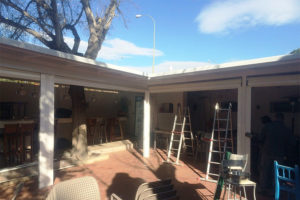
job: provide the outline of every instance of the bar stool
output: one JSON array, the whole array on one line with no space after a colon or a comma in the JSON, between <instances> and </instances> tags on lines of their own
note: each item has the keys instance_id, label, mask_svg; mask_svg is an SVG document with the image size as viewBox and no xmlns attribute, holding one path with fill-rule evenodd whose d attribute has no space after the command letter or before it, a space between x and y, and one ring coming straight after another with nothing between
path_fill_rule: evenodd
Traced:
<instances>
[{"instance_id":1,"label":"bar stool","mask_svg":"<svg viewBox=\"0 0 300 200\"><path fill-rule=\"evenodd\" d=\"M121 124L119 119L117 118L112 118L108 120L108 128L110 135L110 141L121 140L123 140L124 136L123 138L123 128ZM119 131L119 136L116 135L116 130Z\"/></svg>"},{"instance_id":2,"label":"bar stool","mask_svg":"<svg viewBox=\"0 0 300 200\"><path fill-rule=\"evenodd\" d=\"M5 160L8 165L21 163L23 156L22 158L23 144L23 137L20 135L19 130L19 125L17 124L5 124L4 127L4 152Z\"/></svg>"},{"instance_id":3,"label":"bar stool","mask_svg":"<svg viewBox=\"0 0 300 200\"><path fill-rule=\"evenodd\" d=\"M88 118L87 121L87 141L88 145L94 145L95 143L96 126L97 120L96 118L95 118Z\"/></svg>"},{"instance_id":4,"label":"bar stool","mask_svg":"<svg viewBox=\"0 0 300 200\"><path fill-rule=\"evenodd\" d=\"M34 130L35 124L31 123L33 124L20 124L20 132L23 137L24 144L23 145L24 149L23 150L23 162L26 161L27 161L27 154L31 155L30 156L30 160L31 162L33 161L34 147ZM27 142L28 140L26 139L29 139L29 142Z\"/></svg>"}]
</instances>

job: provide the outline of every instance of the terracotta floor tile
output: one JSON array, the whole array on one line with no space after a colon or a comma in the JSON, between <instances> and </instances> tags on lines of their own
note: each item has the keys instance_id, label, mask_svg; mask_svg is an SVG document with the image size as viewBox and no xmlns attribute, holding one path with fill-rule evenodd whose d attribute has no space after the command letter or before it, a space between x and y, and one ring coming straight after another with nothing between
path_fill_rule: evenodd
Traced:
<instances>
[{"instance_id":1,"label":"terracotta floor tile","mask_svg":"<svg viewBox=\"0 0 300 200\"><path fill-rule=\"evenodd\" d=\"M130 200L134 199L135 194L139 185L144 182L149 182L161 179L171 178L180 197L180 199L186 200L209 199L213 199L213 195L215 190L215 184L213 183L200 180L200 177L204 177L204 173L200 170L200 165L191 158L184 159L179 166L165 163L166 154L163 150L151 151L150 159L146 159L142 157L142 152L135 150L122 152L110 153L110 159L90 164L69 168L55 172L55 184L61 181L68 180L76 177L87 176L92 176L96 178L98 182L101 195L101 199L108 199L113 192L125 200ZM45 188L41 190L37 190L37 177L25 183L18 199L45 199L50 188ZM9 199L12 195L14 186L0 186L0 199ZM258 196L258 199L265 199Z\"/></svg>"}]
</instances>

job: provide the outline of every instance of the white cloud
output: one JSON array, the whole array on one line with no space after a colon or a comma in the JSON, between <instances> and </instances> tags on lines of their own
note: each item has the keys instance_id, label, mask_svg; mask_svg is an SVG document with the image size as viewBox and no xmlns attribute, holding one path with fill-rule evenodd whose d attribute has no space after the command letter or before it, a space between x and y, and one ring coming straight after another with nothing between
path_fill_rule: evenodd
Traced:
<instances>
[{"instance_id":1,"label":"white cloud","mask_svg":"<svg viewBox=\"0 0 300 200\"><path fill-rule=\"evenodd\" d=\"M161 63L156 65L155 66L155 73L169 72L186 69L197 68L201 67L209 69L210 68L214 65L213 64L205 62L187 61L165 61ZM125 67L140 71L150 74L152 71L152 66L135 67L127 66Z\"/></svg>"},{"instance_id":2,"label":"white cloud","mask_svg":"<svg viewBox=\"0 0 300 200\"><path fill-rule=\"evenodd\" d=\"M290 23L295 22L300 22L300 0L225 0L223 1L216 1L212 3L203 9L199 14L196 19L198 23L198 27L201 32L206 33L213 33L228 32L232 30L245 27L249 27L257 25L272 25L276 26Z\"/></svg>"},{"instance_id":3,"label":"white cloud","mask_svg":"<svg viewBox=\"0 0 300 200\"><path fill-rule=\"evenodd\" d=\"M128 41L122 40L118 38L114 38L116 39L106 40L104 43L101 50L100 51L98 56L103 59L110 60L116 60L124 57L133 56L152 56L153 54L153 49L151 48L145 48L139 47L132 43ZM155 50L155 56L162 56L163 52L159 50Z\"/></svg>"},{"instance_id":4,"label":"white cloud","mask_svg":"<svg viewBox=\"0 0 300 200\"><path fill-rule=\"evenodd\" d=\"M153 49L151 48L144 48L136 46L134 43L124 40L118 38L114 38L116 39L105 40L99 53L98 54L97 59L114 60L118 60L126 57L135 56L152 56L153 54ZM79 52L84 53L88 45L88 43L87 42L82 40L79 47ZM73 38L68 37L64 37L67 44L71 47L72 47L74 43ZM159 50L155 50L155 56L162 56L163 52Z\"/></svg>"}]
</instances>

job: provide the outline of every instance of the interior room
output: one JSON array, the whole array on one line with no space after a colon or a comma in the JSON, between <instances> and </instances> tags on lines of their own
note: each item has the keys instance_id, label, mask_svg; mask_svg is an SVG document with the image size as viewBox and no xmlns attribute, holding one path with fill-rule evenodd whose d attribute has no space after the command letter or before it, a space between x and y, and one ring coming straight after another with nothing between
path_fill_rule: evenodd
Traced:
<instances>
[{"instance_id":1,"label":"interior room","mask_svg":"<svg viewBox=\"0 0 300 200\"><path fill-rule=\"evenodd\" d=\"M0 168L2 168L30 163L36 161L39 150L38 134L39 126L39 96L40 86L39 82L28 80L22 80L3 78L0 78Z\"/></svg>"},{"instance_id":2,"label":"interior room","mask_svg":"<svg viewBox=\"0 0 300 200\"><path fill-rule=\"evenodd\" d=\"M279 113L281 113L283 117L283 122L286 127L292 132L293 138L292 140L296 142L291 146L292 150L287 157L286 164L293 166L298 163L299 164L300 149L299 145L300 133L300 86L297 86L287 86L265 87L256 87L252 88L251 111L251 128L253 136L251 144L251 151L252 159L251 164L252 174L254 178L258 179L259 175L259 167L261 156L263 153L263 146L264 140L260 139L263 133L264 127L270 122L265 122L264 118L273 121L277 120L275 116Z\"/></svg>"},{"instance_id":3,"label":"interior room","mask_svg":"<svg viewBox=\"0 0 300 200\"><path fill-rule=\"evenodd\" d=\"M0 168L10 167L25 164L38 160L39 144L38 134L39 130L39 93L40 91L39 82L34 81L0 78L0 162ZM90 88L85 88L85 96L87 104L87 139L88 145L94 145L127 139L134 141L141 140L143 127L143 94L139 93L128 92ZM55 150L56 156L60 156L63 151L72 148L72 102L69 93L69 86L55 84Z\"/></svg>"},{"instance_id":4,"label":"interior room","mask_svg":"<svg viewBox=\"0 0 300 200\"><path fill-rule=\"evenodd\" d=\"M87 135L87 141L88 145L96 145L126 139L137 140L142 133L142 126L140 123L143 121L136 122L136 115L141 115L142 113L140 102L143 102L143 94L111 90L107 90L95 88L84 88L87 110L86 109ZM63 151L72 147L72 104L71 97L69 94L70 85L56 85L55 90L55 134L55 149L58 154L62 153Z\"/></svg>"},{"instance_id":5,"label":"interior room","mask_svg":"<svg viewBox=\"0 0 300 200\"><path fill-rule=\"evenodd\" d=\"M200 163L200 167L204 170L206 170L208 158L209 146L209 142L207 141L211 136L213 125L216 102L219 104L219 108L224 109L229 109L229 103L231 103L231 123L229 122L228 132L232 133L233 145L233 151L236 152L237 150L237 90L231 89L233 90L218 90L204 91L188 92L186 96L187 104L190 109L191 116L192 128L197 140L197 159ZM232 122L232 132L230 132L230 128ZM228 138L231 138L230 134L228 134ZM221 126L225 127L224 122ZM222 117L222 118L226 119L226 116Z\"/></svg>"},{"instance_id":6,"label":"interior room","mask_svg":"<svg viewBox=\"0 0 300 200\"><path fill-rule=\"evenodd\" d=\"M151 98L152 110L152 129L161 140L157 139L157 143L158 147L165 148L167 147L168 137L163 137L165 136L164 132L170 132L173 126L175 113L176 114L180 108L182 113L184 107L188 107L190 111L190 115L193 134L199 139L199 150L197 158L202 164L202 166L206 166L208 152L209 142L204 142L201 138L210 136L213 126L214 114L215 106L217 102L219 103L221 108L228 108L230 102L232 105L232 127L234 150L236 152L237 145L236 144L237 122L237 90L213 90L211 91L180 92L174 93L166 93L152 94Z\"/></svg>"}]
</instances>

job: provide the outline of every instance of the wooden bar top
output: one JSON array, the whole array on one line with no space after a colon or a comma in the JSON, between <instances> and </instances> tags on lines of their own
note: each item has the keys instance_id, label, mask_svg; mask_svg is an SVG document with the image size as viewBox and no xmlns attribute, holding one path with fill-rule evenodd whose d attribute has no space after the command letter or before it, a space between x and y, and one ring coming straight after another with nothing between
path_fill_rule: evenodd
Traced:
<instances>
[{"instance_id":1,"label":"wooden bar top","mask_svg":"<svg viewBox=\"0 0 300 200\"><path fill-rule=\"evenodd\" d=\"M0 128L4 128L5 124L28 124L35 123L36 121L32 119L27 119L29 120L25 119L21 120L23 119L19 120L1 120L0 123Z\"/></svg>"}]
</instances>

